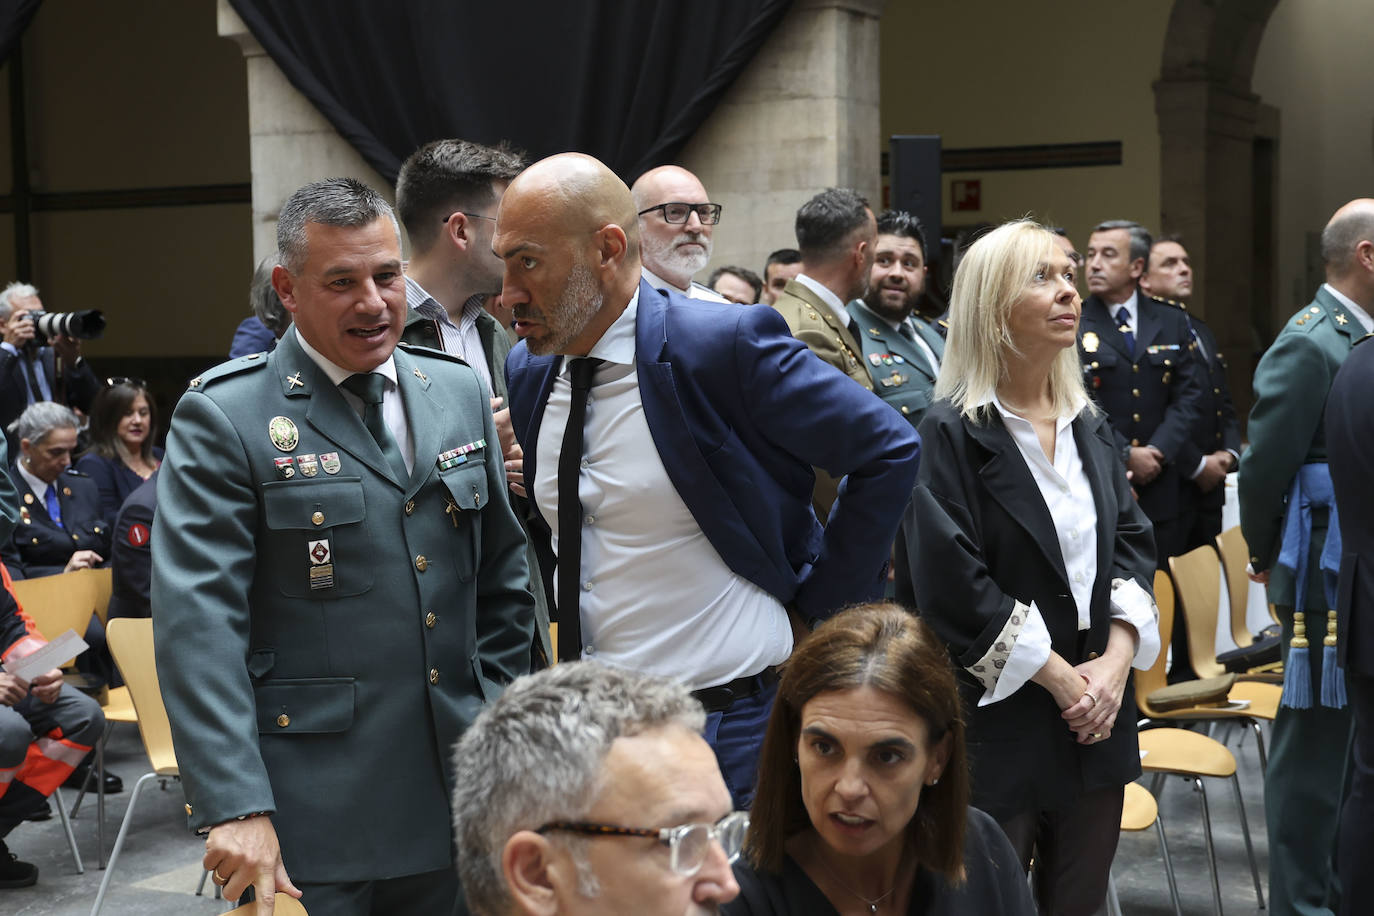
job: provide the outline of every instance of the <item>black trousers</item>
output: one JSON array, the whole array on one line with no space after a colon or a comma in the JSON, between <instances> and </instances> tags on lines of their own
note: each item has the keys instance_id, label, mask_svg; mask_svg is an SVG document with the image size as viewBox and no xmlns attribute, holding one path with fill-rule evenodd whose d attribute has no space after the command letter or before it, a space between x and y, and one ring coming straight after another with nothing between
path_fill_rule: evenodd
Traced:
<instances>
[{"instance_id":1,"label":"black trousers","mask_svg":"<svg viewBox=\"0 0 1374 916\"><path fill-rule=\"evenodd\" d=\"M1124 785L1088 791L1067 808L1051 811L1027 810L1001 822L1023 867L1028 869L1034 856L1034 893L1041 916L1089 916L1104 911L1110 869L1118 843L1124 796Z\"/></svg>"},{"instance_id":2,"label":"black trousers","mask_svg":"<svg viewBox=\"0 0 1374 916\"><path fill-rule=\"evenodd\" d=\"M1365 912L1374 898L1374 869L1369 868L1374 859L1374 677L1351 675L1347 679L1349 700L1354 714L1355 724L1351 786L1342 811L1338 851L1338 871L1342 893L1341 913L1345 916Z\"/></svg>"},{"instance_id":3,"label":"black trousers","mask_svg":"<svg viewBox=\"0 0 1374 916\"><path fill-rule=\"evenodd\" d=\"M402 913L429 914L436 916L464 916L468 913L455 868L385 880L323 884L297 883L303 894L301 903L312 916L389 916Z\"/></svg>"}]
</instances>

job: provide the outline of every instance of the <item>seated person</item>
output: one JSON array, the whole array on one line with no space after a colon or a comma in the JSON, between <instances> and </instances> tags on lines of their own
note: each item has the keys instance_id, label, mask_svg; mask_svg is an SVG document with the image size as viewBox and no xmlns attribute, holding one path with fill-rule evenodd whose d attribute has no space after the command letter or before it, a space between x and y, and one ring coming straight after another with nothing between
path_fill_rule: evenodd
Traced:
<instances>
[{"instance_id":1,"label":"seated person","mask_svg":"<svg viewBox=\"0 0 1374 916\"><path fill-rule=\"evenodd\" d=\"M254 273L250 287L250 303L253 314L241 322L235 332L228 355L231 359L259 352L272 351L292 322L292 316L284 308L271 283L272 270L279 262L278 253L274 252L259 263Z\"/></svg>"},{"instance_id":2,"label":"seated person","mask_svg":"<svg viewBox=\"0 0 1374 916\"><path fill-rule=\"evenodd\" d=\"M706 714L685 687L671 681L591 662L567 662L516 680L480 714L457 745L454 757L455 792L453 802L460 880L472 912L478 916L575 913L681 914L690 911L712 912L739 892L728 864L738 855L749 815L731 811L731 799L710 747L701 736Z\"/></svg>"},{"instance_id":3,"label":"seated person","mask_svg":"<svg viewBox=\"0 0 1374 916\"><path fill-rule=\"evenodd\" d=\"M117 518L114 530L111 562L112 572L112 592L106 618L125 617L150 617L151 534L156 507L156 490L158 475L157 471L128 496Z\"/></svg>"},{"instance_id":4,"label":"seated person","mask_svg":"<svg viewBox=\"0 0 1374 916\"><path fill-rule=\"evenodd\" d=\"M46 799L60 786L85 778L86 759L104 729L104 718L97 701L64 684L62 673L55 669L26 681L0 670L0 889L30 886L37 881L38 867L19 860L9 850L2 839L25 819L42 819L47 809ZM40 648L46 642L16 602L8 574L0 565L0 661L7 666ZM1 496L12 498L12 491Z\"/></svg>"},{"instance_id":5,"label":"seated person","mask_svg":"<svg viewBox=\"0 0 1374 916\"><path fill-rule=\"evenodd\" d=\"M748 860L734 866L741 896L721 911L726 914L789 914L825 916L855 911L938 914L1035 914L1025 877L1009 841L994 820L968 805L969 780L959 694L945 647L921 620L894 604L874 604L844 611L824 623L798 646L785 666L764 742L746 849Z\"/></svg>"},{"instance_id":6,"label":"seated person","mask_svg":"<svg viewBox=\"0 0 1374 916\"><path fill-rule=\"evenodd\" d=\"M52 401L85 411L100 388L99 381L80 354L80 340L60 335L54 337L49 345L37 345L34 325L29 313L45 309L36 288L29 284L11 283L0 294L0 427L8 427L22 412L27 405L43 401ZM16 449L12 440L11 453Z\"/></svg>"},{"instance_id":7,"label":"seated person","mask_svg":"<svg viewBox=\"0 0 1374 916\"><path fill-rule=\"evenodd\" d=\"M72 452L76 446L79 420L70 409L50 402L40 402L25 409L11 430L19 441L20 455L10 472L19 495L20 522L0 553L13 578L28 578L103 566L111 545L110 523L100 513L100 495L93 480L70 467Z\"/></svg>"},{"instance_id":8,"label":"seated person","mask_svg":"<svg viewBox=\"0 0 1374 916\"><path fill-rule=\"evenodd\" d=\"M109 380L109 385L96 396L91 406L87 449L75 463L76 468L94 481L99 493L99 514L108 521L115 518L128 495L152 475L161 460L163 450L153 444L158 431L156 405L144 381L119 377Z\"/></svg>"}]
</instances>

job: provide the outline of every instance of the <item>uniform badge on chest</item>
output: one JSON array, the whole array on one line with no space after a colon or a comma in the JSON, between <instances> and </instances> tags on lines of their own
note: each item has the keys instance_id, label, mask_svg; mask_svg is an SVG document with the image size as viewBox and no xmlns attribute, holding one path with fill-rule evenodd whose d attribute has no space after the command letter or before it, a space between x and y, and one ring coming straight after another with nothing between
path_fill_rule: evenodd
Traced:
<instances>
[{"instance_id":1,"label":"uniform badge on chest","mask_svg":"<svg viewBox=\"0 0 1374 916\"><path fill-rule=\"evenodd\" d=\"M311 590L329 588L334 585L334 569L331 545L328 538L309 540L307 545L309 561L309 582Z\"/></svg>"},{"instance_id":2,"label":"uniform badge on chest","mask_svg":"<svg viewBox=\"0 0 1374 916\"><path fill-rule=\"evenodd\" d=\"M269 423L269 438L273 445L280 451L287 452L294 450L298 443L299 437L298 429L292 420L283 416L275 416Z\"/></svg>"}]
</instances>

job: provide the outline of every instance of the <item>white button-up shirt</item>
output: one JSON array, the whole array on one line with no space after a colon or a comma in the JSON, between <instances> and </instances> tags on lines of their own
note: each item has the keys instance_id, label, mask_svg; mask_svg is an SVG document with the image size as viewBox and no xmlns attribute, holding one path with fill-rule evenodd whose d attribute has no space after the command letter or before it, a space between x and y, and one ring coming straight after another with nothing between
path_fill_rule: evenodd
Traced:
<instances>
[{"instance_id":1,"label":"white button-up shirt","mask_svg":"<svg viewBox=\"0 0 1374 916\"><path fill-rule=\"evenodd\" d=\"M442 337L442 347L445 352L458 356L470 365L482 380L488 397L492 396L493 388L491 374L476 322L483 309L483 297L479 295L469 297L462 309L459 323L455 324L445 308L428 294L421 285L410 277L405 276L407 306L427 318L438 322Z\"/></svg>"},{"instance_id":2,"label":"white button-up shirt","mask_svg":"<svg viewBox=\"0 0 1374 916\"><path fill-rule=\"evenodd\" d=\"M556 576L579 575L583 656L627 668L675 678L693 690L722 684L783 661L793 648L786 611L772 595L730 570L701 530L667 474L644 415L635 360L637 294L587 355L607 361L595 372L584 424L584 451L578 485L583 517L580 570L557 569ZM553 534L554 551L558 552L558 464L571 401L571 384L566 357L550 393L537 439L533 499Z\"/></svg>"}]
</instances>

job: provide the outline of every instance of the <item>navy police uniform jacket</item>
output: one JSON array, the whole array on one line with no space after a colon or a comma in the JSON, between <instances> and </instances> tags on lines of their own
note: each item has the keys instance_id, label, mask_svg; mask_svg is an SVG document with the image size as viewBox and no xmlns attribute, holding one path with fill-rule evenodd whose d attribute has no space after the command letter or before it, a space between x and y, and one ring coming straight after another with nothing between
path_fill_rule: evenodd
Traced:
<instances>
[{"instance_id":1,"label":"navy police uniform jacket","mask_svg":"<svg viewBox=\"0 0 1374 916\"><path fill-rule=\"evenodd\" d=\"M90 478L73 468L68 468L55 479L62 522L61 527L50 517L43 499L33 494L17 468L10 466L11 478L20 494L18 506L19 522L0 554L14 579L29 578L60 574L75 551L86 549L96 551L108 565L111 543L110 523L101 515L99 489Z\"/></svg>"}]
</instances>

